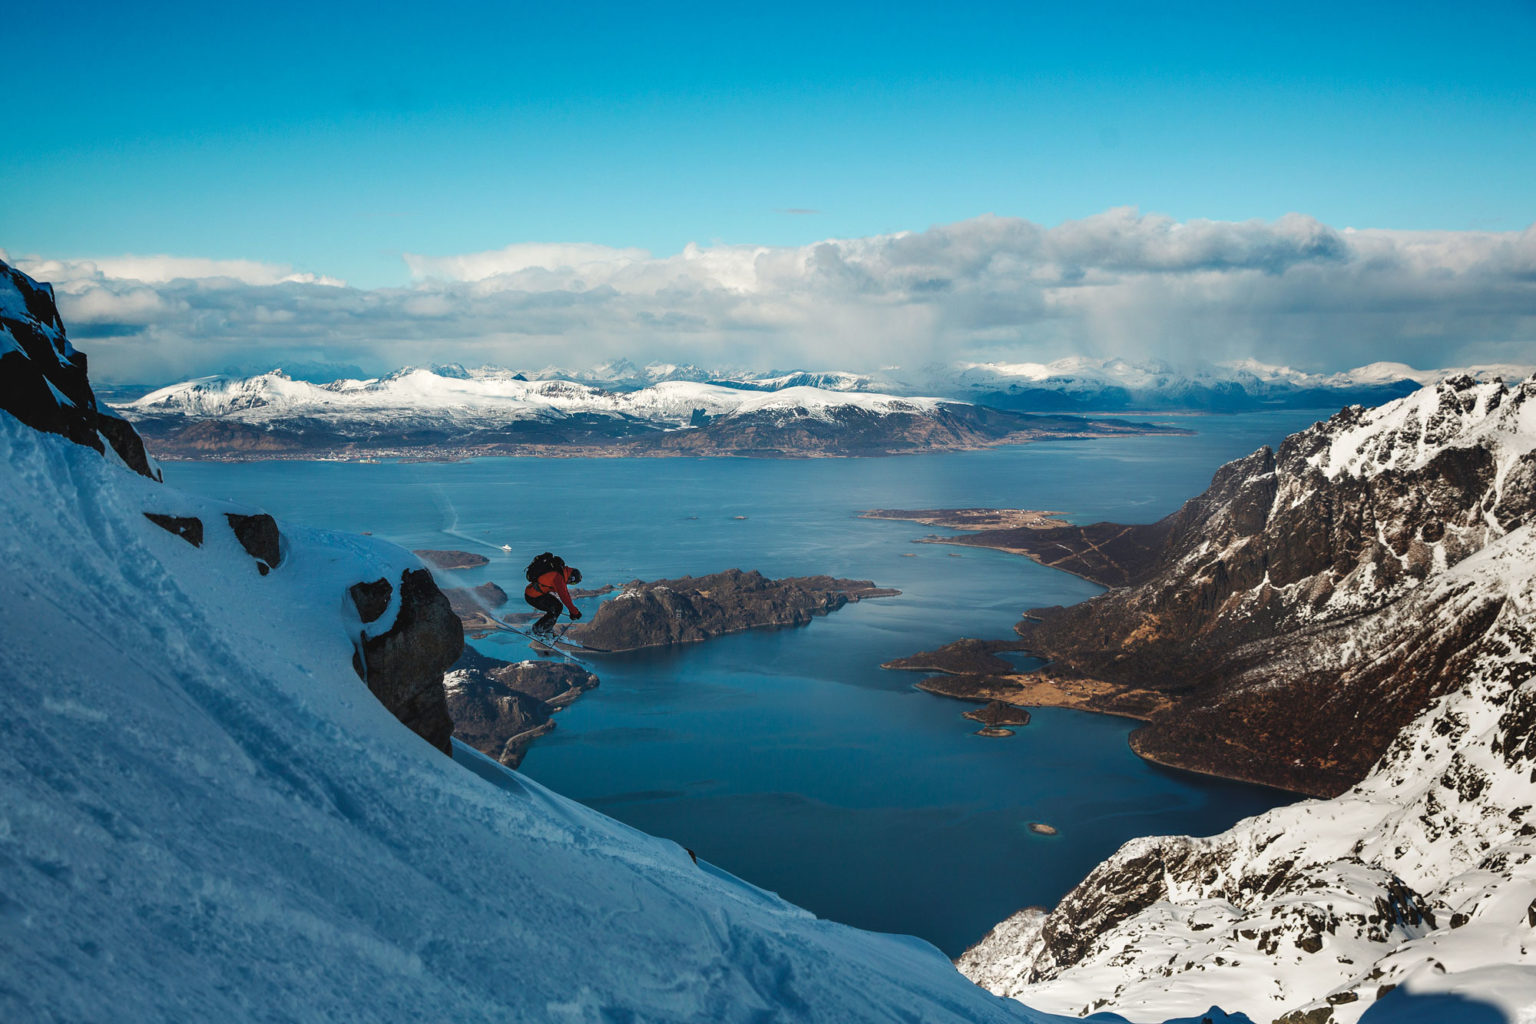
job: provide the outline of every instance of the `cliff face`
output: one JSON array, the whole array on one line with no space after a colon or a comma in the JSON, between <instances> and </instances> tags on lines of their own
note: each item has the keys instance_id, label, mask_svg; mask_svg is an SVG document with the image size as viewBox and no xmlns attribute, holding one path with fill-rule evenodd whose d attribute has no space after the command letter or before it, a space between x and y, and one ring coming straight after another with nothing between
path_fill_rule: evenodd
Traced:
<instances>
[{"instance_id":1,"label":"cliff face","mask_svg":"<svg viewBox=\"0 0 1536 1024\"><path fill-rule=\"evenodd\" d=\"M1351 409L1218 471L1209 490L1157 525L1135 528L1143 539L1164 535L1159 555L1126 586L1072 608L1043 610L1019 629L1033 651L1054 660L1048 671L1156 690L1175 702L1132 739L1138 752L1164 763L1259 781L1318 795L1336 794L1359 780L1406 724L1464 675L1470 650L1499 616L1505 598L1473 590L1426 589L1423 584L1536 517L1536 379L1512 387L1458 377L1376 410Z\"/></svg>"},{"instance_id":2,"label":"cliff face","mask_svg":"<svg viewBox=\"0 0 1536 1024\"><path fill-rule=\"evenodd\" d=\"M142 475L158 480L160 475L147 458L142 440L130 424L105 407L99 407L87 377L87 358L69 343L50 286L38 283L0 260L0 407L35 429L60 435L104 454L109 449L128 466Z\"/></svg>"},{"instance_id":3,"label":"cliff face","mask_svg":"<svg viewBox=\"0 0 1536 1024\"><path fill-rule=\"evenodd\" d=\"M448 755L452 753L450 738L454 730L443 684L444 674L464 650L462 628L448 601L424 568L402 572L397 588L383 578L371 584L354 585L349 591L365 626L358 640L352 666L376 697L406 726ZM389 610L395 612L387 630L372 630L367 628Z\"/></svg>"},{"instance_id":4,"label":"cliff face","mask_svg":"<svg viewBox=\"0 0 1536 1024\"><path fill-rule=\"evenodd\" d=\"M1350 1023L1375 1006L1380 1020L1394 1020L1401 1000L1436 993L1461 993L1520 1017L1536 999L1536 817L1536 743L1536 525L1510 532L1417 588L1414 608L1440 613L1470 605L1489 610L1479 635L1459 651L1444 694L1433 700L1395 737L1366 779L1339 797L1278 808L1212 838L1160 837L1134 840L1094 871L1047 915L1026 911L1005 922L958 961L963 971L989 989L1058 1012L1082 1013L1106 1004L1134 1019L1157 1019L1210 1000L1261 1021ZM1350 641L1385 653L1404 638L1362 629Z\"/></svg>"},{"instance_id":5,"label":"cliff face","mask_svg":"<svg viewBox=\"0 0 1536 1024\"><path fill-rule=\"evenodd\" d=\"M600 606L592 621L571 627L567 635L595 651L622 651L696 641L745 629L769 626L803 625L850 602L870 597L889 596L899 592L875 587L871 581L836 579L824 576L771 580L757 572L734 569L706 576L626 584L617 596Z\"/></svg>"}]
</instances>

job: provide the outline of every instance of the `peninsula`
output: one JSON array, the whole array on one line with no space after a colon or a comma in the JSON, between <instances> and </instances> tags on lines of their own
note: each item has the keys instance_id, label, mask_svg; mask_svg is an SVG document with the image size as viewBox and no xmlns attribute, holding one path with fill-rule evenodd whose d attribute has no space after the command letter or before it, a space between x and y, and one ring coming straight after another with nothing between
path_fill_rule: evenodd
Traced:
<instances>
[{"instance_id":1,"label":"peninsula","mask_svg":"<svg viewBox=\"0 0 1536 1024\"><path fill-rule=\"evenodd\" d=\"M954 536L927 535L918 542L991 548L1025 556L1048 567L1057 568L1105 586L1124 586L1153 566L1167 532L1157 524L1135 527L1105 522L1079 526L1066 522L1057 513L1037 510L968 508L943 510L912 510L878 509L860 513L861 518L908 521L968 532Z\"/></svg>"}]
</instances>

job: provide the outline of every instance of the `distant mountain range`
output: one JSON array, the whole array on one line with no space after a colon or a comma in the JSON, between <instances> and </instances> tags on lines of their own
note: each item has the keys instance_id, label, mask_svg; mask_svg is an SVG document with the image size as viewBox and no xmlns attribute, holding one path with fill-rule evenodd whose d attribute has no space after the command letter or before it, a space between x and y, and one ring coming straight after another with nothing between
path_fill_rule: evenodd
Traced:
<instances>
[{"instance_id":1,"label":"distant mountain range","mask_svg":"<svg viewBox=\"0 0 1536 1024\"><path fill-rule=\"evenodd\" d=\"M245 378L209 377L160 389L119 407L160 456L237 458L404 456L447 458L475 455L552 453L597 455L720 454L784 457L815 455L872 455L970 448L1038 439L1149 432L1167 429L1146 424L1003 411L931 397L905 397L848 388L850 375L787 375L721 384L672 379L634 390L607 389L566 379L534 379L507 370L451 367L405 369L375 380L341 380L323 384L291 379L280 371ZM794 383L803 376L846 387L839 390Z\"/></svg>"},{"instance_id":2,"label":"distant mountain range","mask_svg":"<svg viewBox=\"0 0 1536 1024\"><path fill-rule=\"evenodd\" d=\"M1314 373L1247 360L1180 369L1155 361L1072 357L1047 363L963 362L909 368L890 367L871 373L793 369L760 371L657 362L640 365L624 358L584 369L554 367L520 371L496 367L467 368L458 364L432 365L426 372L450 380L481 381L570 382L622 394L668 383L689 382L742 391L776 391L806 387L837 393L880 393L895 396L932 396L1022 412L1234 412L1273 408L1341 408L1349 404L1379 405L1451 376L1520 380L1536 371L1536 366L1492 365L1421 370L1402 363L1380 362L1338 373ZM293 383L308 382L332 391L355 391L364 386L397 380L417 370L409 367L376 379L327 375L306 364L259 374L231 373L184 382L179 387L226 388L240 380L260 381L276 374ZM97 385L97 393L116 406L131 403L157 389L147 386Z\"/></svg>"}]
</instances>

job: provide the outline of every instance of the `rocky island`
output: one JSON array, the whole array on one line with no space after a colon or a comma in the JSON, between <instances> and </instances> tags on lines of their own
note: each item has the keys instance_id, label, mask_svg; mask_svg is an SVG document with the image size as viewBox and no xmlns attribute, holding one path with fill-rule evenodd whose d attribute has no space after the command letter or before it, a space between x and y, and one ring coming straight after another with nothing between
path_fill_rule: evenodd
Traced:
<instances>
[{"instance_id":1,"label":"rocky island","mask_svg":"<svg viewBox=\"0 0 1536 1024\"><path fill-rule=\"evenodd\" d=\"M457 550L445 550L423 549L412 552L434 569L452 570L476 568L489 564L489 559L479 554Z\"/></svg>"},{"instance_id":2,"label":"rocky island","mask_svg":"<svg viewBox=\"0 0 1536 1024\"><path fill-rule=\"evenodd\" d=\"M598 684L598 677L571 662L529 661L510 663L487 657L468 646L442 679L455 737L508 767L518 768L532 741L556 728L552 715Z\"/></svg>"},{"instance_id":3,"label":"rocky island","mask_svg":"<svg viewBox=\"0 0 1536 1024\"><path fill-rule=\"evenodd\" d=\"M878 587L869 580L837 579L826 575L772 580L755 571L730 570L709 575L647 582L636 580L624 585L616 596L601 606L590 622L575 624L566 635L594 651L619 652L698 641L729 633L759 627L801 625L859 599L898 595L899 591Z\"/></svg>"}]
</instances>

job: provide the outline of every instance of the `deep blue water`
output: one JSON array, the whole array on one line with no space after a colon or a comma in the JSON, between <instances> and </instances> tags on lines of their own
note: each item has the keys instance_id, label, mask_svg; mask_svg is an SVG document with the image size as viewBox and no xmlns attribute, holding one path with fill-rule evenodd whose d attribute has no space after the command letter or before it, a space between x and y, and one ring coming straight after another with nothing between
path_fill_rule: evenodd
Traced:
<instances>
[{"instance_id":1,"label":"deep blue water","mask_svg":"<svg viewBox=\"0 0 1536 1024\"><path fill-rule=\"evenodd\" d=\"M880 662L966 636L1006 637L1025 608L1076 602L1100 591L1096 585L1001 552L912 543L933 527L855 518L862 509L987 506L1053 509L1078 520L1154 521L1206 487L1217 466L1311 423L1320 413L1289 411L1167 421L1199 431L1195 436L1056 442L978 452L857 460L624 459L486 459L457 464L325 463L170 464L165 475L173 486L259 505L285 520L383 536L408 547L471 548L492 558L484 569L441 575L468 585L492 579L516 595L527 558L549 548L584 570L584 585L752 567L774 576L829 573L897 587L902 596L853 604L804 628L744 633L667 651L592 659L603 684L559 715L557 732L536 742L522 768L531 777L643 830L674 839L715 863L822 915L862 927L920 935L954 956L1020 906L1051 904L1124 840L1146 834L1215 832L1289 798L1282 793L1159 769L1136 759L1125 743L1132 721L1044 708L1012 738L978 738L964 705L912 689L921 675L880 670ZM513 660L531 656L520 637L502 635L475 642L488 653ZM1055 837L1030 832L1032 820L1058 827Z\"/></svg>"}]
</instances>

